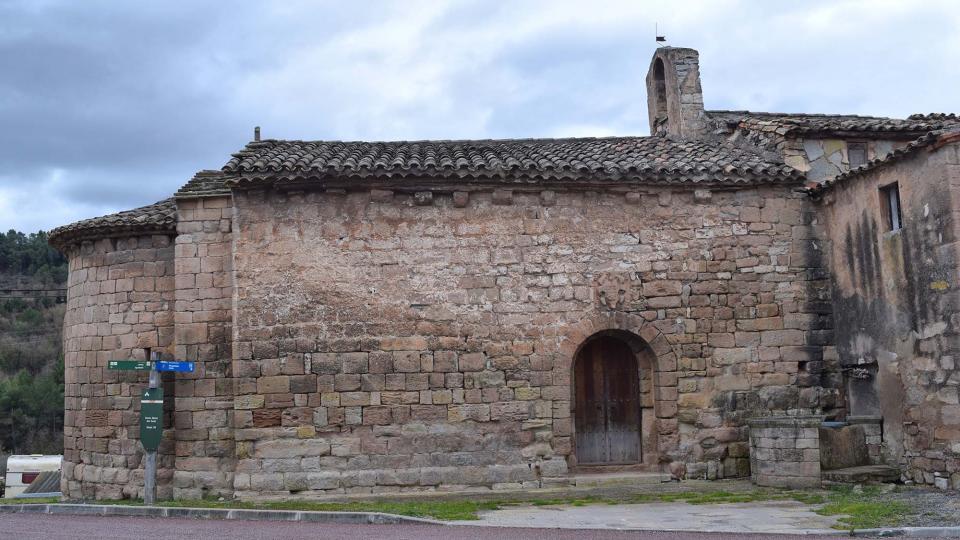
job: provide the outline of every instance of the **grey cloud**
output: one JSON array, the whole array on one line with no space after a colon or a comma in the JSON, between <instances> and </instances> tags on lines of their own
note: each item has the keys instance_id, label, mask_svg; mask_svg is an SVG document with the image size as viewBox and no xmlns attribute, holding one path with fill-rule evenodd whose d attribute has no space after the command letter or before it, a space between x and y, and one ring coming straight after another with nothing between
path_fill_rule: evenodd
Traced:
<instances>
[{"instance_id":1,"label":"grey cloud","mask_svg":"<svg viewBox=\"0 0 960 540\"><path fill-rule=\"evenodd\" d=\"M647 133L643 80L653 44L653 24L659 21L671 44L699 48L707 107L899 115L957 109L953 90L959 82L960 42L954 30L960 21L960 5L944 0L908 5L867 0L815 1L792 4L730 0L682 3L599 0L592 2L549 0L518 2L404 0L360 3L297 1L226 4L212 0L167 2L71 1L31 2L0 2L0 184L0 228L49 228L77 219L151 203L172 193L200 168L218 168L251 137L253 125L262 125L266 137L346 139L513 137Z\"/></svg>"}]
</instances>

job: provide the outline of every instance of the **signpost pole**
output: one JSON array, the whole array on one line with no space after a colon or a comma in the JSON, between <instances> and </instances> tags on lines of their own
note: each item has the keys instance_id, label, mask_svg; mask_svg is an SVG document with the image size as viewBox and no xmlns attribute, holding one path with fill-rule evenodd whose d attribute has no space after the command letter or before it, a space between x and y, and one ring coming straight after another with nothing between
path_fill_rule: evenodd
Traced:
<instances>
[{"instance_id":1,"label":"signpost pole","mask_svg":"<svg viewBox=\"0 0 960 540\"><path fill-rule=\"evenodd\" d=\"M144 491L144 503L147 505L154 505L156 498L157 455L157 449L145 449ZM152 364L149 374L149 389L156 389L159 385L159 373L156 368L156 362L159 361L159 352L152 352L151 357Z\"/></svg>"},{"instance_id":2,"label":"signpost pole","mask_svg":"<svg viewBox=\"0 0 960 540\"><path fill-rule=\"evenodd\" d=\"M157 452L162 439L163 429L163 390L159 383L159 372L179 372L192 373L195 369L195 361L160 361L160 352L152 352L143 361L130 359L126 360L109 360L107 366L108 370L137 371L149 371L149 382L141 397L140 420L140 440L144 450L144 502L148 505L154 505L156 497Z\"/></svg>"}]
</instances>

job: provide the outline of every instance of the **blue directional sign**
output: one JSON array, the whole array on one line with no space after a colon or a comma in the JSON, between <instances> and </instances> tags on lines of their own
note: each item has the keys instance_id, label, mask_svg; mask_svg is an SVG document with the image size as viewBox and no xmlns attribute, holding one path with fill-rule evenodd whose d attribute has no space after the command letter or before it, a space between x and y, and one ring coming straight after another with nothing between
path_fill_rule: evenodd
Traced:
<instances>
[{"instance_id":1,"label":"blue directional sign","mask_svg":"<svg viewBox=\"0 0 960 540\"><path fill-rule=\"evenodd\" d=\"M157 361L155 366L157 371L166 372L166 371L173 372L193 372L195 368L195 363L187 361Z\"/></svg>"}]
</instances>

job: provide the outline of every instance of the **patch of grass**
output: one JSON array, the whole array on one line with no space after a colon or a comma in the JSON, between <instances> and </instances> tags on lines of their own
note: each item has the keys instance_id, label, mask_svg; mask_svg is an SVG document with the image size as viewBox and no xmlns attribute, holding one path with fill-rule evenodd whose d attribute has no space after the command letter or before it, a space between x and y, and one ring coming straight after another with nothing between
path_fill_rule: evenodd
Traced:
<instances>
[{"instance_id":1,"label":"patch of grass","mask_svg":"<svg viewBox=\"0 0 960 540\"><path fill-rule=\"evenodd\" d=\"M479 512L499 509L507 506L528 505L540 507L569 505L579 507L595 504L637 504L667 502L684 502L695 505L729 503L744 503L779 500L793 500L812 505L827 503L827 497L820 492L754 489L745 491L675 491L655 493L639 493L609 496L593 495L576 495L539 498L520 497L489 500L469 499L372 500L364 501L336 502L293 500L266 502L236 501L221 501L211 497L198 500L162 501L157 505L171 507L286 510L310 511L381 512L408 516L430 518L442 520L476 520ZM7 501L0 501L8 503L54 503L59 502L56 498ZM95 501L100 504L143 505L141 500L128 500L110 501ZM831 507L837 514L844 513L847 508Z\"/></svg>"},{"instance_id":2,"label":"patch of grass","mask_svg":"<svg viewBox=\"0 0 960 540\"><path fill-rule=\"evenodd\" d=\"M824 504L827 500L824 494L812 492L794 492L789 495L793 500L810 505L815 505Z\"/></svg>"},{"instance_id":3,"label":"patch of grass","mask_svg":"<svg viewBox=\"0 0 960 540\"><path fill-rule=\"evenodd\" d=\"M0 499L0 505L9 505L32 504L50 504L59 503L60 499L57 497L47 497L43 498L20 498Z\"/></svg>"},{"instance_id":4,"label":"patch of grass","mask_svg":"<svg viewBox=\"0 0 960 540\"><path fill-rule=\"evenodd\" d=\"M683 502L696 505L706 504L743 503L776 500L786 500L792 498L792 493L768 490L757 490L732 492L719 490L717 491L698 491L659 493L633 495L623 502L632 503L673 502Z\"/></svg>"},{"instance_id":5,"label":"patch of grass","mask_svg":"<svg viewBox=\"0 0 960 540\"><path fill-rule=\"evenodd\" d=\"M263 502L221 501L205 499L204 500L162 501L157 505L169 507L286 510L303 511L370 512L377 512L442 520L478 520L478 511L491 510L499 507L499 503L467 500L403 501L362 501L346 502L286 501Z\"/></svg>"},{"instance_id":6,"label":"patch of grass","mask_svg":"<svg viewBox=\"0 0 960 540\"><path fill-rule=\"evenodd\" d=\"M492 502L465 500L438 500L436 501L361 501L344 503L298 502L286 502L264 503L261 507L269 509L276 509L314 511L378 512L417 517L424 517L442 520L471 520L478 519L477 513L482 510L492 510L499 507L498 503Z\"/></svg>"},{"instance_id":7,"label":"patch of grass","mask_svg":"<svg viewBox=\"0 0 960 540\"><path fill-rule=\"evenodd\" d=\"M593 496L579 496L577 497L572 496L568 497L561 497L546 499L541 499L537 498L525 500L520 499L509 501L498 501L500 505L511 504L527 504L535 506L552 506L563 505L584 506L590 504L601 504L605 503L612 504L619 504L623 501L601 497Z\"/></svg>"},{"instance_id":8,"label":"patch of grass","mask_svg":"<svg viewBox=\"0 0 960 540\"><path fill-rule=\"evenodd\" d=\"M377 512L445 520L476 520L478 511L498 509L503 502L463 500L362 501L346 502L326 502L298 500L263 502L235 501L221 501L211 498L195 500L158 501L157 506L177 508L242 509L354 512ZM112 500L90 501L94 504L142 506L143 500ZM47 502L59 502L55 500Z\"/></svg>"},{"instance_id":9,"label":"patch of grass","mask_svg":"<svg viewBox=\"0 0 960 540\"><path fill-rule=\"evenodd\" d=\"M553 506L562 505L583 506L589 504L638 504L668 502L684 502L697 505L706 504L741 503L781 500L792 500L813 505L825 502L825 496L816 492L755 489L747 491L685 491L631 494L611 497L596 496L562 497L547 499L533 499L505 502L501 500L500 504L527 504L535 506Z\"/></svg>"},{"instance_id":10,"label":"patch of grass","mask_svg":"<svg viewBox=\"0 0 960 540\"><path fill-rule=\"evenodd\" d=\"M822 515L841 515L835 528L843 530L895 526L901 524L911 513L910 507L903 502L887 500L879 487L869 486L858 489L844 486L833 489L827 497L827 502L820 508L815 511Z\"/></svg>"}]
</instances>

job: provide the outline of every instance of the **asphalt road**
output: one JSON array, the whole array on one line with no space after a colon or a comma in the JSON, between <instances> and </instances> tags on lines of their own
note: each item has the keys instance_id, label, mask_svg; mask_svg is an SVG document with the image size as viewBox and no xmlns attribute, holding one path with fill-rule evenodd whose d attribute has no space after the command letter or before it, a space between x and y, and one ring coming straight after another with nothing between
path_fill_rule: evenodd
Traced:
<instances>
[{"instance_id":1,"label":"asphalt road","mask_svg":"<svg viewBox=\"0 0 960 540\"><path fill-rule=\"evenodd\" d=\"M252 539L369 540L380 539L415 540L498 540L502 539L531 540L730 540L768 538L806 540L837 538L825 536L803 536L650 532L599 530L570 530L460 526L400 525L341 525L271 522L177 519L169 518L108 517L17 514L0 515L0 538L14 540L40 539L51 540L104 540L127 539L162 540L229 540Z\"/></svg>"}]
</instances>

